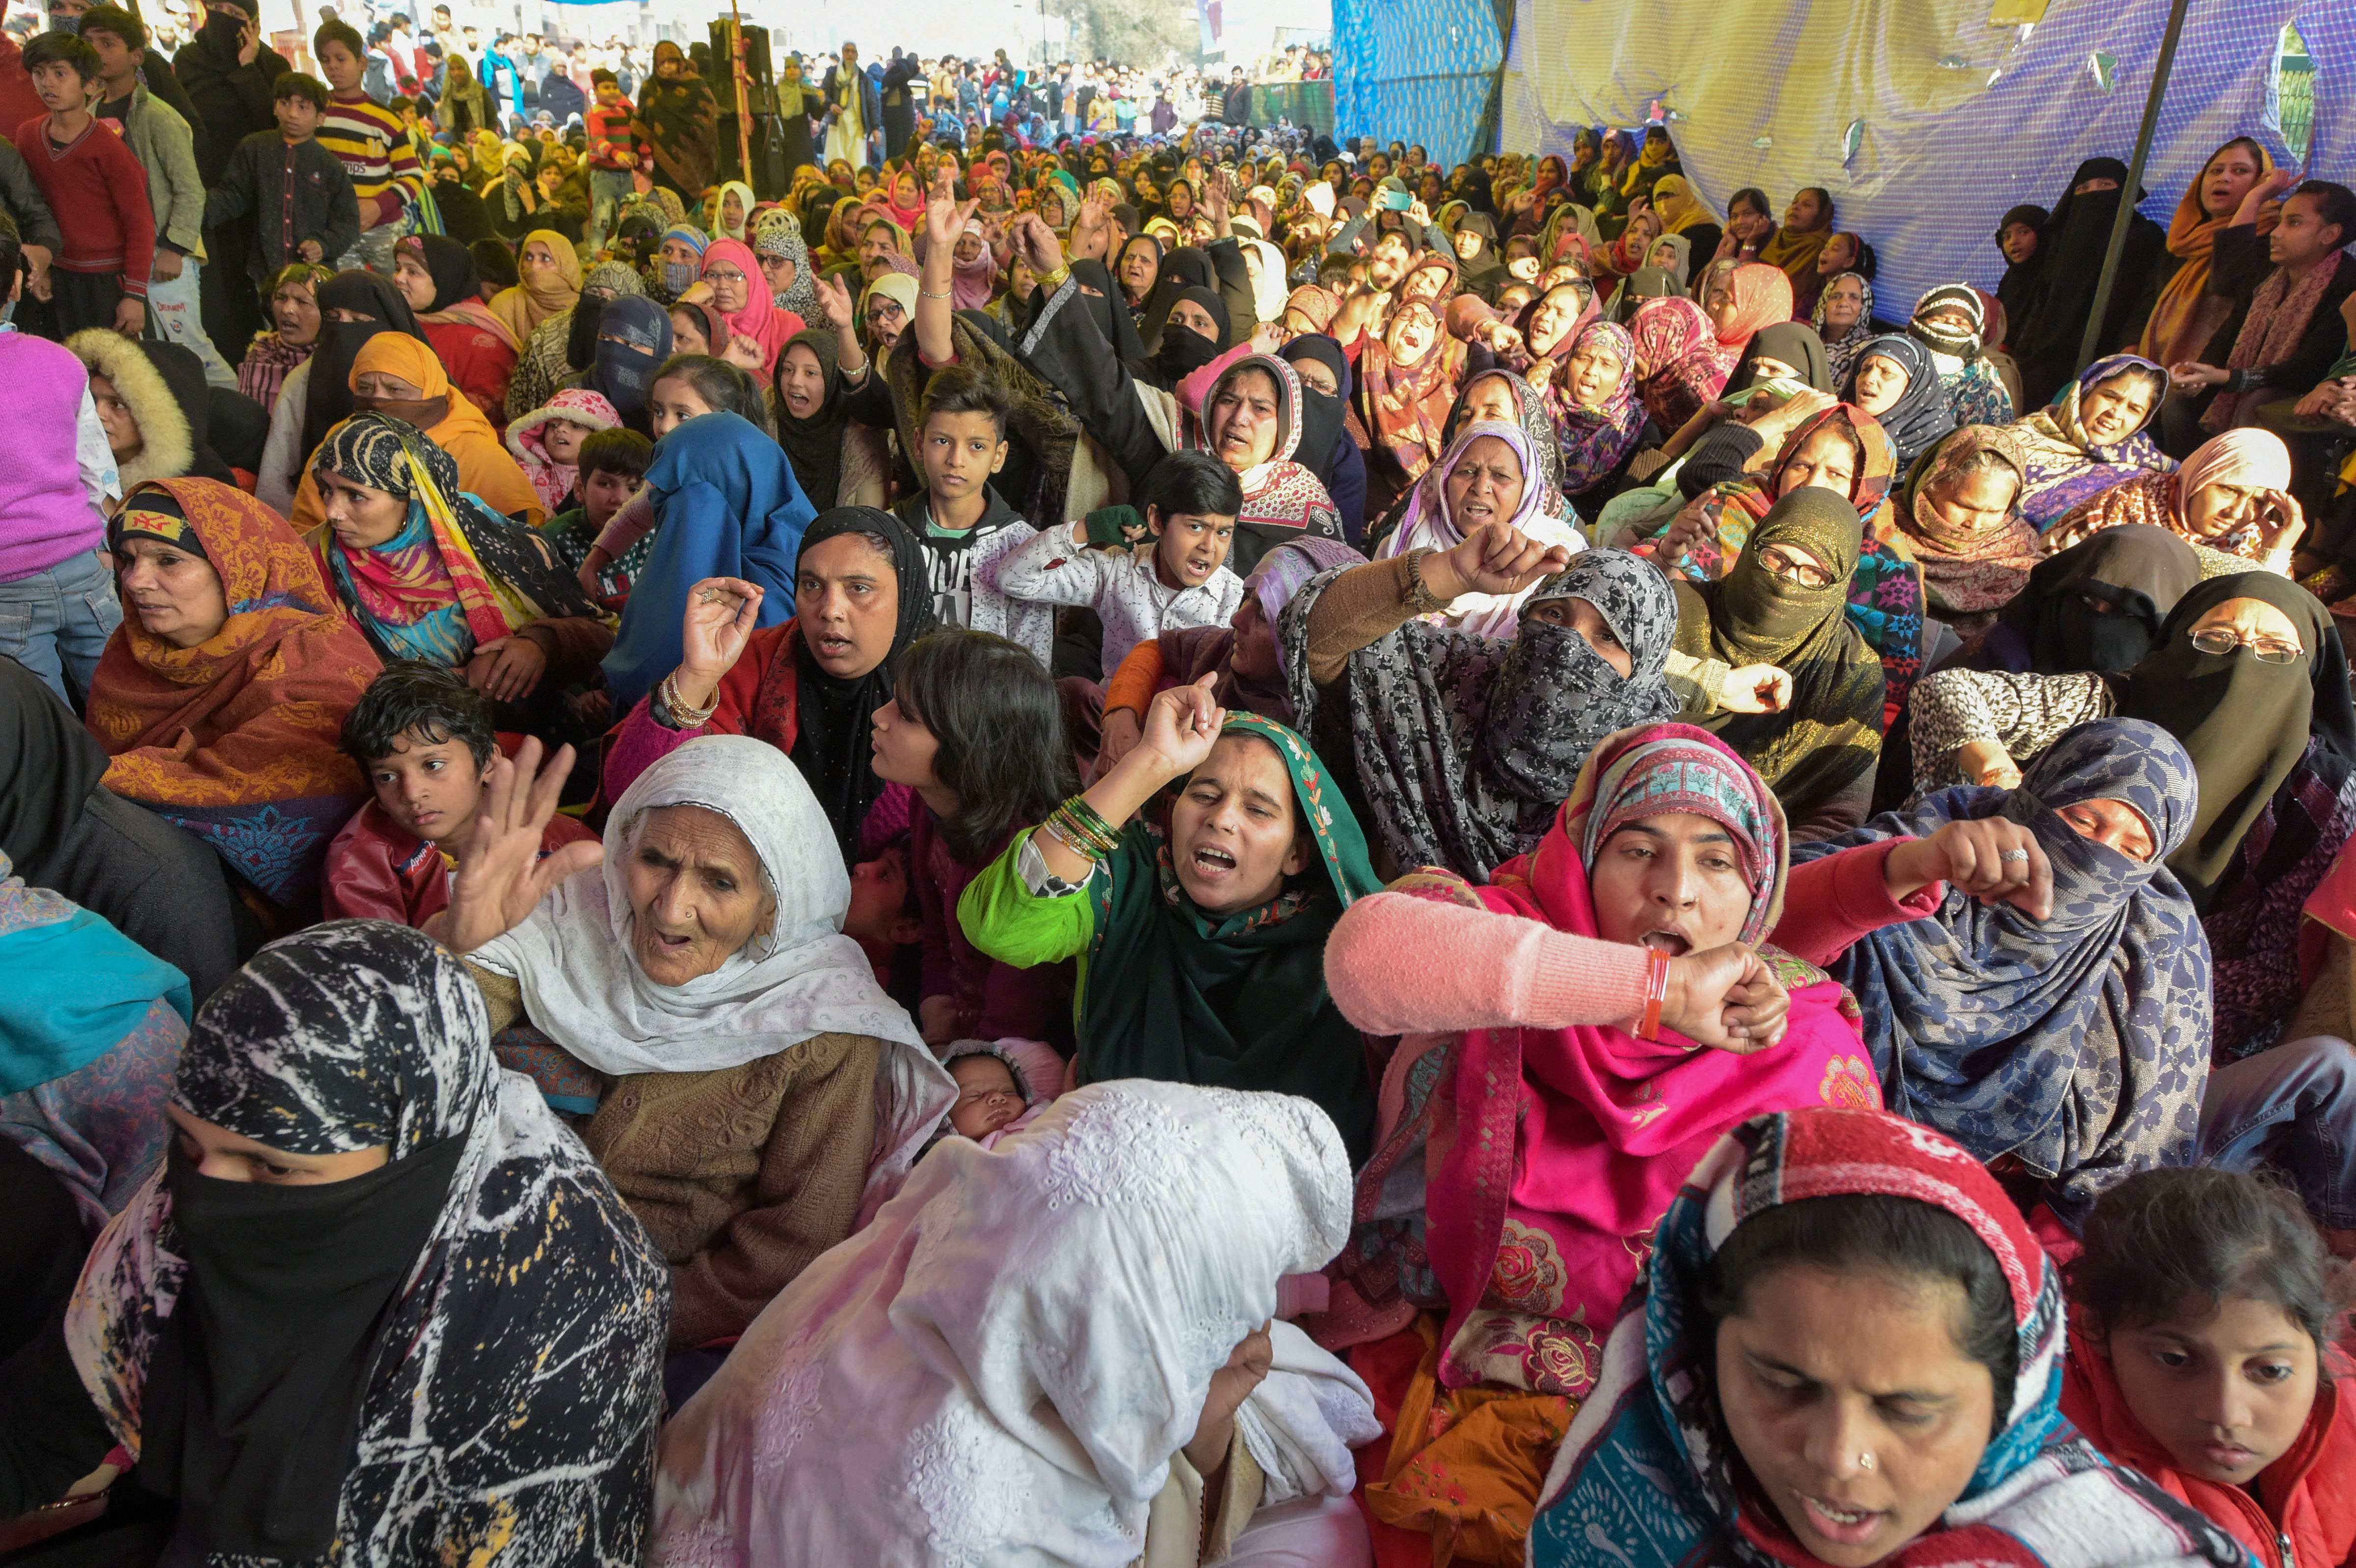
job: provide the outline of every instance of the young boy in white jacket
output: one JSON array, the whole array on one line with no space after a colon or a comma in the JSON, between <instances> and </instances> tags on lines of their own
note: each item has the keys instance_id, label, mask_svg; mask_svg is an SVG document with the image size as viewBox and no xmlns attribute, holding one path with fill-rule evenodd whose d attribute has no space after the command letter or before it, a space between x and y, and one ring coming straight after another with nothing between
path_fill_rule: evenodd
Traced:
<instances>
[{"instance_id":1,"label":"young boy in white jacket","mask_svg":"<svg viewBox=\"0 0 2356 1568\"><path fill-rule=\"evenodd\" d=\"M1242 499L1238 478L1223 463L1203 452L1176 451L1162 458L1151 471L1137 498L1152 547L1124 550L1090 549L1086 521L1042 532L993 564L991 587L1011 600L1094 607L1103 625L1101 677L1108 677L1136 645L1168 630L1227 624L1242 601L1244 581L1226 566Z\"/></svg>"}]
</instances>

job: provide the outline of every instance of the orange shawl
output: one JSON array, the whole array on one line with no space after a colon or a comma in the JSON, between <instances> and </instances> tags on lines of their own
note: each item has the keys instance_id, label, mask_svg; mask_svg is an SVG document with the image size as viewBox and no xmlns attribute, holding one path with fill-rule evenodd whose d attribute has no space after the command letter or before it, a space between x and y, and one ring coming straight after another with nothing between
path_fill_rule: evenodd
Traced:
<instances>
[{"instance_id":1,"label":"orange shawl","mask_svg":"<svg viewBox=\"0 0 2356 1568\"><path fill-rule=\"evenodd\" d=\"M365 791L357 767L339 747L343 720L381 667L360 632L338 612L311 555L283 519L254 498L219 481L187 477L148 482L175 498L220 581L230 613L217 635L192 648L179 648L147 632L133 612L109 641L91 690L86 727L111 758L103 782L117 794L147 805L209 843L246 880L282 905L308 896L328 840L359 805Z\"/></svg>"},{"instance_id":2,"label":"orange shawl","mask_svg":"<svg viewBox=\"0 0 2356 1568\"><path fill-rule=\"evenodd\" d=\"M547 514L540 496L482 411L452 386L444 367L428 344L400 333L380 333L363 345L354 360L349 379L355 387L363 372L388 373L420 388L421 399L446 398L446 413L423 434L450 455L457 464L461 489L482 499L492 510L538 527ZM306 453L305 471L291 509L291 520L297 532L308 532L325 520L324 505Z\"/></svg>"},{"instance_id":3,"label":"orange shawl","mask_svg":"<svg viewBox=\"0 0 2356 1568\"><path fill-rule=\"evenodd\" d=\"M2227 220L2209 218L2201 201L2202 176L2208 165L2205 162L2182 196L2169 228L2166 249L2182 263L2160 292L2136 352L2164 367L2201 358L2211 340L2232 314L2233 301L2206 293L2216 237ZM2264 238L2278 224L2281 208L2279 201L2263 204L2255 221L2256 234ZM2261 147L2257 156L2261 178L2274 168L2270 155Z\"/></svg>"}]
</instances>

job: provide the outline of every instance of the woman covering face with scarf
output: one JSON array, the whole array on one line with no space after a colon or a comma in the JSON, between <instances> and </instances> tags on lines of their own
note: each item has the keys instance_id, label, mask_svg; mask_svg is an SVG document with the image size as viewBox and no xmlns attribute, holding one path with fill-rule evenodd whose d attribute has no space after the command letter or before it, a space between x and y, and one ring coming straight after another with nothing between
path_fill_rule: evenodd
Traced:
<instances>
[{"instance_id":1,"label":"woman covering face with scarf","mask_svg":"<svg viewBox=\"0 0 2356 1568\"><path fill-rule=\"evenodd\" d=\"M2018 1163L2065 1222L2079 1223L2102 1192L2141 1168L2191 1162L2211 1039L2210 955L2190 898L2165 864L2191 831L2199 784L2186 750L2155 723L2115 718L2070 730L2030 766L2014 790L1951 788L1796 853L1812 860L1856 845L1931 837L1949 822L1997 818L2028 827L2052 870L2048 914L1948 891L1933 915L1872 931L1828 966L1864 1008L1865 1030L1890 1109L1957 1139L1980 1160Z\"/></svg>"},{"instance_id":2,"label":"woman covering face with scarf","mask_svg":"<svg viewBox=\"0 0 2356 1568\"><path fill-rule=\"evenodd\" d=\"M1681 702L1665 674L1676 629L1676 601L1656 570L1622 551L1588 551L1528 591L1515 639L1504 642L1423 624L1405 603L1344 617L1350 624L1337 633L1332 608L1312 625L1318 604L1347 574L1323 574L1294 596L1280 628L1295 709L1323 733L1346 724L1360 786L1378 841L1397 866L1442 865L1477 878L1536 843L1594 746L1617 729L1674 716ZM1379 562L1342 589L1335 605L1354 603L1391 567Z\"/></svg>"},{"instance_id":3,"label":"woman covering face with scarf","mask_svg":"<svg viewBox=\"0 0 2356 1568\"><path fill-rule=\"evenodd\" d=\"M626 712L680 662L682 615L691 608L697 584L716 579L759 587L764 595L754 620L762 626L779 625L794 613L794 563L814 511L779 445L738 414L723 411L688 421L664 438L646 475L646 487L659 524L645 568L636 580L618 635L603 667L618 711Z\"/></svg>"},{"instance_id":4,"label":"woman covering face with scarf","mask_svg":"<svg viewBox=\"0 0 2356 1568\"><path fill-rule=\"evenodd\" d=\"M640 1555L649 1524L648 1477L670 1287L665 1264L592 1157L522 1078L498 1071L481 996L461 965L426 935L380 922L334 922L271 945L201 1011L180 1062L170 1106L178 1135L165 1168L140 1191L87 1262L66 1322L66 1345L111 1437L133 1454L144 1488L179 1502L178 1539L198 1559L316 1562L359 1553L417 1562L521 1551L535 1562L578 1566Z\"/></svg>"},{"instance_id":5,"label":"woman covering face with scarf","mask_svg":"<svg viewBox=\"0 0 2356 1568\"><path fill-rule=\"evenodd\" d=\"M1649 301L1638 307L1630 324L1638 390L1655 424L1664 431L1677 431L1718 396L1727 384L1734 361L1719 357L1712 326L1699 306L1680 295Z\"/></svg>"},{"instance_id":6,"label":"woman covering face with scarf","mask_svg":"<svg viewBox=\"0 0 2356 1568\"><path fill-rule=\"evenodd\" d=\"M1779 714L1714 714L1703 725L1743 755L1775 791L1786 812L1806 825L1812 818L1846 827L1863 816L1859 787L1869 788L1884 724L1885 677L1879 658L1847 615L1848 587L1859 558L1864 525L1854 504L1837 491L1800 484L1770 507L1722 581L1676 583L1679 610L1676 648L1688 656L1718 659L1734 667L1770 664L1791 673L1795 686L1790 705Z\"/></svg>"},{"instance_id":7,"label":"woman covering face with scarf","mask_svg":"<svg viewBox=\"0 0 2356 1568\"><path fill-rule=\"evenodd\" d=\"M551 396L592 365L605 310L617 299L642 294L645 282L637 271L619 260L594 264L584 273L579 296L572 304L541 321L526 340L518 359L501 416L508 421L519 420L545 405Z\"/></svg>"},{"instance_id":8,"label":"woman covering face with scarf","mask_svg":"<svg viewBox=\"0 0 2356 1568\"><path fill-rule=\"evenodd\" d=\"M628 427L647 434L646 402L656 369L671 355L673 333L668 313L653 300L639 296L625 296L613 302L600 315L596 346L583 384L607 398Z\"/></svg>"},{"instance_id":9,"label":"woman covering face with scarf","mask_svg":"<svg viewBox=\"0 0 2356 1568\"><path fill-rule=\"evenodd\" d=\"M520 247L521 283L493 296L488 307L519 344L527 341L542 322L577 304L583 283L581 266L573 244L552 229L532 229Z\"/></svg>"},{"instance_id":10,"label":"woman covering face with scarf","mask_svg":"<svg viewBox=\"0 0 2356 1568\"><path fill-rule=\"evenodd\" d=\"M2201 562L2191 546L2168 530L2147 525L2128 524L2103 530L2083 543L2048 556L2032 568L2023 587L1963 661L1968 667L2055 674L2072 671L2124 672L2147 655L2171 609L2201 578Z\"/></svg>"},{"instance_id":11,"label":"woman covering face with scarf","mask_svg":"<svg viewBox=\"0 0 2356 1568\"><path fill-rule=\"evenodd\" d=\"M429 347L396 334L383 334L369 341L355 358L349 378L356 411L382 412L414 426L452 461L458 475L456 488L475 496L495 512L536 528L545 511L539 495L481 411L454 389ZM295 496L287 516L300 532L320 525L327 511L314 464Z\"/></svg>"},{"instance_id":12,"label":"woman covering face with scarf","mask_svg":"<svg viewBox=\"0 0 2356 1568\"><path fill-rule=\"evenodd\" d=\"M318 286L317 300L322 320L317 349L305 363L288 375L273 421L256 491L258 497L284 516L291 507L308 457L330 428L353 411L349 381L353 364L362 346L380 334L393 332L427 343L412 308L391 280L361 271L341 272Z\"/></svg>"},{"instance_id":13,"label":"woman covering face with scarf","mask_svg":"<svg viewBox=\"0 0 2356 1568\"><path fill-rule=\"evenodd\" d=\"M2011 675L1953 669L1929 678L1917 689L1912 723L1918 791L1958 782L2008 784L2024 762L2039 755L2072 725L2113 716L2152 720L2183 742L2199 777L2198 815L2168 864L2199 908L2215 966L2215 1048L2223 1061L2265 1045L2300 1001L2299 910L2356 826L2356 709L2351 706L2346 659L2329 614L2306 592L2278 575L2253 572L2204 581L2176 603L2149 654L2123 674Z\"/></svg>"},{"instance_id":14,"label":"woman covering face with scarf","mask_svg":"<svg viewBox=\"0 0 2356 1568\"><path fill-rule=\"evenodd\" d=\"M1929 349L1958 424L2008 424L2018 417L2010 391L1983 350L1992 346L1987 304L1977 289L1962 283L1937 286L1922 296L1908 326L1908 334Z\"/></svg>"}]
</instances>

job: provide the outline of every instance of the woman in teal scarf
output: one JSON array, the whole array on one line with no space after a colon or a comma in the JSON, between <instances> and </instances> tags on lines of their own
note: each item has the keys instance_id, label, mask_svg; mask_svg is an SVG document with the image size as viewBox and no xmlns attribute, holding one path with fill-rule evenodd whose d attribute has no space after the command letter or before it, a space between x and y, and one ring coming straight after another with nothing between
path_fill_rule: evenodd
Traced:
<instances>
[{"instance_id":1,"label":"woman in teal scarf","mask_svg":"<svg viewBox=\"0 0 2356 1568\"><path fill-rule=\"evenodd\" d=\"M0 989L0 1140L15 1145L48 1170L72 1199L91 1236L127 1201L163 1155L172 1127L163 1110L192 1012L189 984L180 971L149 954L103 919L51 891L27 886L0 851L0 972L9 978Z\"/></svg>"},{"instance_id":2,"label":"woman in teal scarf","mask_svg":"<svg viewBox=\"0 0 2356 1568\"><path fill-rule=\"evenodd\" d=\"M1334 1007L1323 977L1323 945L1335 920L1353 900L1379 890L1359 827L1316 754L1294 731L1262 717L1217 708L1207 681L1159 693L1148 712L1141 741L1092 787L1017 837L963 893L958 913L969 939L994 959L1024 967L1077 956L1080 969L1076 1007L1078 1082L1136 1077L1307 1096L1333 1116L1356 1165L1368 1154L1376 1099L1361 1038ZM1170 783L1183 780L1161 821L1138 816Z\"/></svg>"}]
</instances>

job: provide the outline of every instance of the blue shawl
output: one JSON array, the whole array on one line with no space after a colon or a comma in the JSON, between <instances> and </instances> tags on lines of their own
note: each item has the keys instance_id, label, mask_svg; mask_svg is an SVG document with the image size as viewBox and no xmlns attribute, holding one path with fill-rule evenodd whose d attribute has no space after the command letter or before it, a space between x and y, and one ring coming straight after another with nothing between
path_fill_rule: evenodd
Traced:
<instances>
[{"instance_id":1,"label":"blue shawl","mask_svg":"<svg viewBox=\"0 0 2356 1568\"><path fill-rule=\"evenodd\" d=\"M2041 1180L2057 1214L2074 1224L2100 1192L2139 1168L2191 1161L2210 1057L2211 952L2188 893L2164 863L2191 830L2199 785L2188 752L2162 728L2138 720L2104 720L2069 730L2029 767L2017 791L1962 786L1932 794L1911 811L1883 814L1845 835L1793 848L1795 864L1897 836L1928 837L1948 821L2002 816L2030 828L2054 868L2053 914L2041 923L2008 904L1986 904L1950 890L1935 915L1873 932L1827 968L1857 996L1890 1109L1947 1134L1984 1161L2009 1155ZM2146 819L2158 852L2144 865L2077 834L2056 815L2062 807L2098 798L2123 801Z\"/></svg>"},{"instance_id":2,"label":"blue shawl","mask_svg":"<svg viewBox=\"0 0 2356 1568\"><path fill-rule=\"evenodd\" d=\"M722 411L690 419L661 440L646 478L659 521L644 572L634 581L616 643L603 663L617 716L626 712L678 666L682 656L681 626L689 589L704 578L732 576L766 588L756 620L760 626L778 625L794 614L795 567L803 533L816 514L776 442L737 413Z\"/></svg>"}]
</instances>

